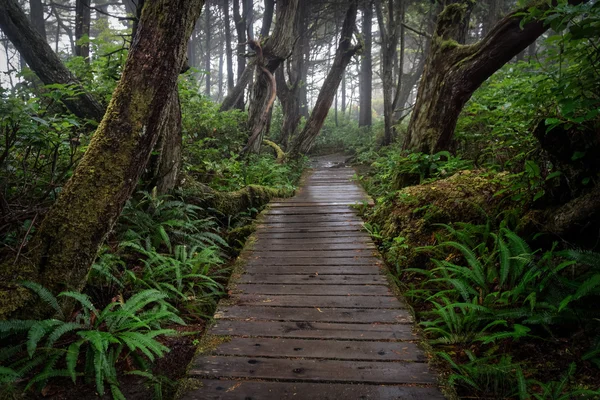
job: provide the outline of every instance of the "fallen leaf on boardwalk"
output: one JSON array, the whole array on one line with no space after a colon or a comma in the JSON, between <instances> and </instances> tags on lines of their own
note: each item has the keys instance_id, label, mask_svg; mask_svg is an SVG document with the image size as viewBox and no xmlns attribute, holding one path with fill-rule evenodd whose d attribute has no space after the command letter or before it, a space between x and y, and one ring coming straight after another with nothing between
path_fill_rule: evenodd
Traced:
<instances>
[{"instance_id":1,"label":"fallen leaf on boardwalk","mask_svg":"<svg viewBox=\"0 0 600 400\"><path fill-rule=\"evenodd\" d=\"M317 308L318 311L322 313L322 310L319 308Z\"/></svg>"},{"instance_id":2,"label":"fallen leaf on boardwalk","mask_svg":"<svg viewBox=\"0 0 600 400\"><path fill-rule=\"evenodd\" d=\"M227 392L231 392L238 388L243 383L239 382L235 384L235 385L230 388L225 391Z\"/></svg>"}]
</instances>

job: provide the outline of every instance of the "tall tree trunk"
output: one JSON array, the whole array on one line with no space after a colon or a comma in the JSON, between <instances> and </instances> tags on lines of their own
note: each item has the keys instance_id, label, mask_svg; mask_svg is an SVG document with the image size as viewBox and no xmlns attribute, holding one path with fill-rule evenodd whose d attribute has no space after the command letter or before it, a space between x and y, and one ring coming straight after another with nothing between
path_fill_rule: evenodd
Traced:
<instances>
[{"instance_id":1,"label":"tall tree trunk","mask_svg":"<svg viewBox=\"0 0 600 400\"><path fill-rule=\"evenodd\" d=\"M391 143L393 134L394 92L394 75L393 73L394 65L397 61L397 46L401 29L401 14L402 6L400 3L404 0L388 0L383 5L381 0L375 0L375 6L380 33L381 47L381 74L384 105L384 134L382 144L387 146Z\"/></svg>"},{"instance_id":2,"label":"tall tree trunk","mask_svg":"<svg viewBox=\"0 0 600 400\"><path fill-rule=\"evenodd\" d=\"M359 126L372 126L372 36L373 0L367 0L363 9L363 14L362 33L364 41L364 46L360 66L359 85L359 95L360 99L359 112Z\"/></svg>"},{"instance_id":3,"label":"tall tree trunk","mask_svg":"<svg viewBox=\"0 0 600 400\"><path fill-rule=\"evenodd\" d=\"M342 75L341 88L341 107L342 115L345 115L347 105L346 102L346 75L345 70Z\"/></svg>"},{"instance_id":4,"label":"tall tree trunk","mask_svg":"<svg viewBox=\"0 0 600 400\"><path fill-rule=\"evenodd\" d=\"M229 10L229 0L222 0L221 4L224 18L225 43L226 51L227 77L227 85L228 91L232 90L235 84L234 82L233 61L232 39L231 30L231 24Z\"/></svg>"},{"instance_id":5,"label":"tall tree trunk","mask_svg":"<svg viewBox=\"0 0 600 400\"><path fill-rule=\"evenodd\" d=\"M350 5L345 17L342 28L339 44L336 52L334 61L327 75L320 91L314 108L301 133L295 138L290 152L293 158L302 154L306 154L311 148L323 125L333 101L343 75L354 54L360 49L360 45L352 46L352 35L355 28L355 24L358 4L358 0L351 0Z\"/></svg>"},{"instance_id":6,"label":"tall tree trunk","mask_svg":"<svg viewBox=\"0 0 600 400\"><path fill-rule=\"evenodd\" d=\"M148 187L151 191L155 187L158 194L164 194L169 192L176 186L178 175L181 169L182 153L182 120L181 109L178 91L176 87L174 93L166 106L166 112L165 120L161 128L159 136L151 157L148 163L149 169L149 182Z\"/></svg>"},{"instance_id":7,"label":"tall tree trunk","mask_svg":"<svg viewBox=\"0 0 600 400\"><path fill-rule=\"evenodd\" d=\"M238 55L237 60L237 85L240 85L240 82L245 82L245 85L235 90L236 94L231 95L236 98L235 107L241 110L244 110L244 92L246 86L251 79L252 75L244 74L247 69L246 66L246 60L243 54L247 40L246 33L246 21L240 13L240 1L247 1L245 0L233 0L233 12L237 38L238 46L236 49ZM221 110L226 110L230 108L224 109L222 104ZM228 99L230 96L228 93Z\"/></svg>"},{"instance_id":8,"label":"tall tree trunk","mask_svg":"<svg viewBox=\"0 0 600 400\"><path fill-rule=\"evenodd\" d=\"M41 0L29 0L30 10L30 19L34 29L46 40L47 38L46 33L44 13L44 6Z\"/></svg>"},{"instance_id":9,"label":"tall tree trunk","mask_svg":"<svg viewBox=\"0 0 600 400\"><path fill-rule=\"evenodd\" d=\"M119 216L126 201L131 195L156 143L167 112L167 106L173 97L186 49L186 44L204 0L157 0L145 2L137 38L131 49L120 81L113 95L106 114L72 177L64 187L56 203L49 211L28 248L27 254L15 263L1 265L0 276L3 285L0 291L0 316L4 318L26 312L30 317L45 315L45 307L38 301L32 305L33 297L28 291L14 283L24 280L37 281L55 294L65 289L81 290L85 284L90 267L100 247Z\"/></svg>"},{"instance_id":10,"label":"tall tree trunk","mask_svg":"<svg viewBox=\"0 0 600 400\"><path fill-rule=\"evenodd\" d=\"M265 8L263 16L263 20L260 34L263 39L269 36L269 34L273 19L274 8L275 4L275 0L265 0Z\"/></svg>"},{"instance_id":11,"label":"tall tree trunk","mask_svg":"<svg viewBox=\"0 0 600 400\"><path fill-rule=\"evenodd\" d=\"M204 14L204 23L205 45L205 67L205 94L209 99L211 96L211 18L210 7L206 3Z\"/></svg>"},{"instance_id":12,"label":"tall tree trunk","mask_svg":"<svg viewBox=\"0 0 600 400\"><path fill-rule=\"evenodd\" d=\"M272 35L267 38L262 48L258 45L256 61L258 76L253 87L249 110L248 123L250 134L248 142L243 151L250 151L258 154L263 138L263 132L268 120L269 113L276 96L276 83L273 74L283 61L289 57L295 41L295 24L298 0L278 0L276 14L277 15L275 27Z\"/></svg>"},{"instance_id":13,"label":"tall tree trunk","mask_svg":"<svg viewBox=\"0 0 600 400\"><path fill-rule=\"evenodd\" d=\"M223 99L224 79L224 48L223 50L224 43L220 43L219 46L219 57L218 80L218 96L217 100L218 102L222 100Z\"/></svg>"},{"instance_id":14,"label":"tall tree trunk","mask_svg":"<svg viewBox=\"0 0 600 400\"><path fill-rule=\"evenodd\" d=\"M85 92L78 81L64 65L46 41L33 27L24 13L19 6L17 0L2 0L0 4L0 28L5 34L24 58L28 65L45 84L54 84L75 85L78 89L79 94L72 99L66 98L62 100L69 110L79 117L94 120L100 120L104 114L104 110L100 103L89 94Z\"/></svg>"},{"instance_id":15,"label":"tall tree trunk","mask_svg":"<svg viewBox=\"0 0 600 400\"><path fill-rule=\"evenodd\" d=\"M458 3L449 4L439 16L423 76L420 83L415 108L412 114L403 148L428 153L449 149L458 117L464 105L478 87L496 71L529 45L547 29L541 21L530 21L520 26L527 7L511 13L497 23L482 40L472 45L462 45L458 44L464 37L463 30L470 0L463 0ZM528 6L536 4L538 8L547 9L548 5L537 2Z\"/></svg>"},{"instance_id":16,"label":"tall tree trunk","mask_svg":"<svg viewBox=\"0 0 600 400\"><path fill-rule=\"evenodd\" d=\"M91 18L90 0L76 0L76 10L75 33L75 55L83 57L86 62L89 63L89 58L90 50L89 41ZM83 40L86 43L82 43Z\"/></svg>"},{"instance_id":17,"label":"tall tree trunk","mask_svg":"<svg viewBox=\"0 0 600 400\"><path fill-rule=\"evenodd\" d=\"M290 139L294 137L297 131L302 115L302 100L306 98L307 50L310 33L308 29L311 2L307 1L297 10L296 25L296 32L299 39L294 47L291 58L286 63L276 70L277 94L282 106L283 121L281 129L281 147L285 149L289 147Z\"/></svg>"}]
</instances>

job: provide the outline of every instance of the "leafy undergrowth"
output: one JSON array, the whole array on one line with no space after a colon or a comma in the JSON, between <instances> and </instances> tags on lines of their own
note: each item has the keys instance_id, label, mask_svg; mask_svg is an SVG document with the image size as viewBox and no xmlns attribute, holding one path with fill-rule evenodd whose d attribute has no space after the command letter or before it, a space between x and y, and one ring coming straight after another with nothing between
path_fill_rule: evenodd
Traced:
<instances>
[{"instance_id":1,"label":"leafy undergrowth","mask_svg":"<svg viewBox=\"0 0 600 400\"><path fill-rule=\"evenodd\" d=\"M24 396L63 399L92 398L97 395L114 398L142 399L171 397L175 390L175 381L184 375L207 320L211 318L231 272L231 262L252 230L252 222L261 209L259 204L229 216L177 195L158 195L155 190L144 190L147 182L140 182L140 191L130 199L91 269L83 292L67 291L55 297L32 282L21 283L41 297L56 314L45 320L12 320L0 322L0 399L20 398ZM0 259L14 258L29 241L81 157L89 140L89 128L85 122L71 115L53 116L51 100L34 96L25 104L13 95L0 91L1 129L9 134L7 157L3 159L0 183L3 195ZM204 184L223 193L234 191L249 185L259 185L287 192L293 190L303 170L304 162L281 164L269 153L242 158L238 154L248 137L243 127L246 115L238 111L220 113L217 106L199 94L194 82L183 79L181 85L184 142L182 170ZM62 313L65 303L72 312Z\"/></svg>"},{"instance_id":2,"label":"leafy undergrowth","mask_svg":"<svg viewBox=\"0 0 600 400\"><path fill-rule=\"evenodd\" d=\"M390 178L385 165L374 164L372 173L361 177L364 185L378 201L374 208L366 212L366 227L377 242L399 287L415 311L419 323L449 384L460 398L497 399L501 398L546 399L599 398L600 394L597 377L600 372L600 314L596 305L600 295L600 254L578 250L562 244L533 247L538 241L524 234L522 217L528 208L511 200L519 189L515 184L515 175L499 174L483 170L464 170L445 178L431 174L421 178L421 183L382 195L376 181Z\"/></svg>"}]
</instances>

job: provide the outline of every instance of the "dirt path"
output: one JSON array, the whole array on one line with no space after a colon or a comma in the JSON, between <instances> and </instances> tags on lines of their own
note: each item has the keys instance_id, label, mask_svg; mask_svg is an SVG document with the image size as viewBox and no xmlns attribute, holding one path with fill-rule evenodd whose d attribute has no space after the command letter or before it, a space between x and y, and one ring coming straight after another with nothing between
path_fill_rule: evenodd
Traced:
<instances>
[{"instance_id":1,"label":"dirt path","mask_svg":"<svg viewBox=\"0 0 600 400\"><path fill-rule=\"evenodd\" d=\"M391 292L375 247L368 234L361 230L362 222L350 205L367 199L365 192L351 180L354 171L339 164L344 159L329 157L314 161L314 171L294 198L271 204L262 224L257 230L254 248L248 255L245 270L234 287L232 298L218 308L210 335L222 335L227 338L208 354L197 355L188 373L190 377L202 379L202 387L187 394L183 399L308 399L444 399L436 387L436 376L428 368L424 353L414 344L417 338L412 332L412 320L403 303Z\"/></svg>"}]
</instances>

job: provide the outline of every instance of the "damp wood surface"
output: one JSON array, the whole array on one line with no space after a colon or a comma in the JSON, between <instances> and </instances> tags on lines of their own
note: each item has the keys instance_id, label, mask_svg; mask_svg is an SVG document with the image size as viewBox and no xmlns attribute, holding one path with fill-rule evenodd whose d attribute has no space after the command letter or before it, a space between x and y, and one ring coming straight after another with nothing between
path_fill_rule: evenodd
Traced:
<instances>
[{"instance_id":1,"label":"damp wood surface","mask_svg":"<svg viewBox=\"0 0 600 400\"><path fill-rule=\"evenodd\" d=\"M229 287L230 296L221 302L215 314L215 323L207 334L224 339L216 341L217 345L198 354L190 366L188 375L203 384L183 395L184 399L411 399L444 399L436 385L437 377L428 365L425 353L418 346L419 338L413 329L413 320L403 301L394 294L386 277L386 270L373 242L363 227L354 205L372 203L361 187L353 181L354 170L324 158L314 162L314 167L295 197L271 203L258 224L252 247L245 251L243 268Z\"/></svg>"}]
</instances>

